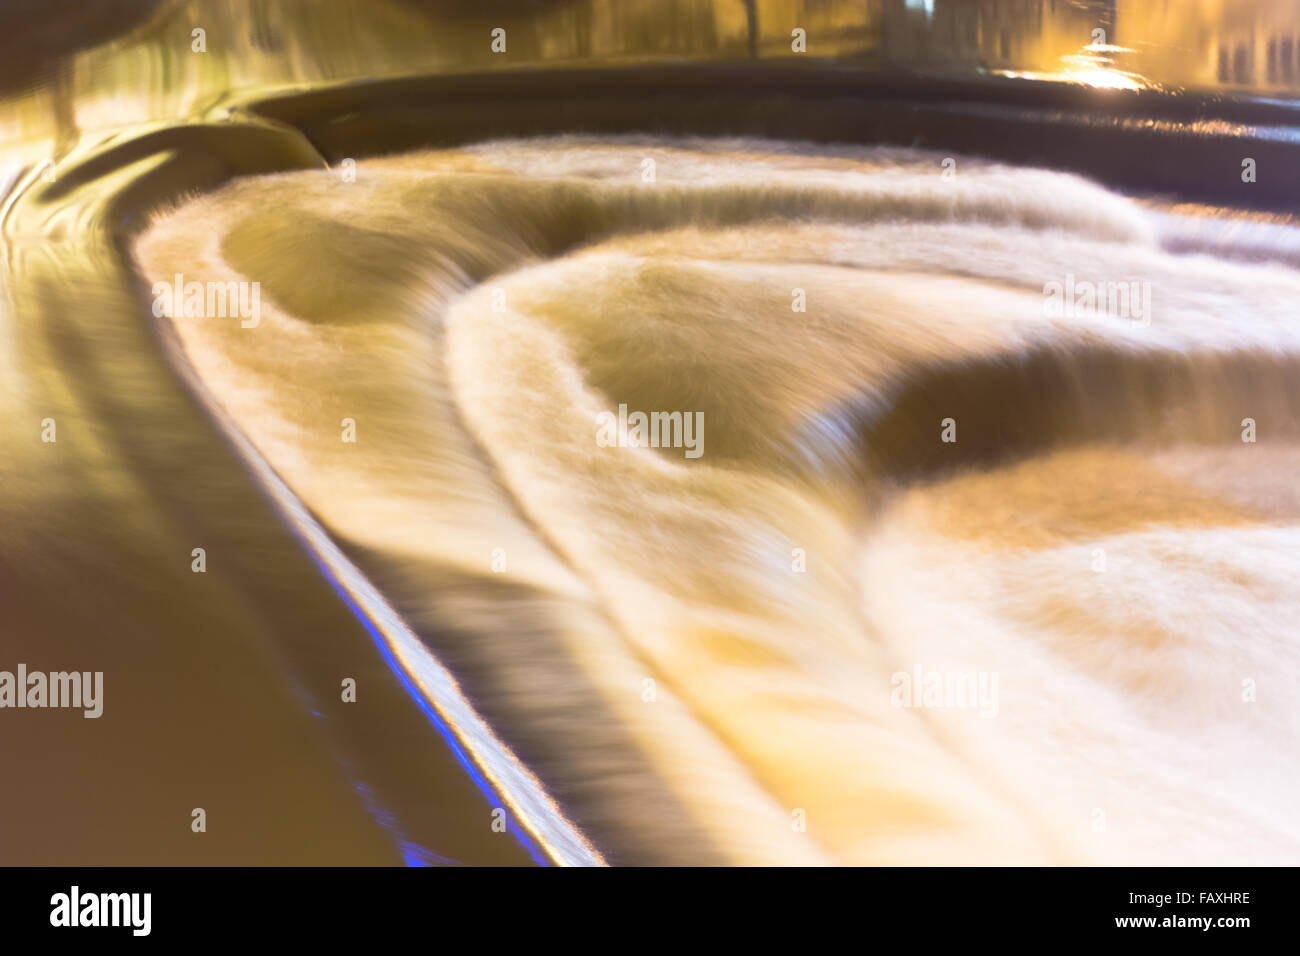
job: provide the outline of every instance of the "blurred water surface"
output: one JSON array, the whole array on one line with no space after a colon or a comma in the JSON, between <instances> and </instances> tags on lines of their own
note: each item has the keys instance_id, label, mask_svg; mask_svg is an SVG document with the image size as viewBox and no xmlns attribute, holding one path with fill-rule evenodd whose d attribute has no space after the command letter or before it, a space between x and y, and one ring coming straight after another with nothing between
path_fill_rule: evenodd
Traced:
<instances>
[{"instance_id":1,"label":"blurred water surface","mask_svg":"<svg viewBox=\"0 0 1300 956\"><path fill-rule=\"evenodd\" d=\"M792 58L792 30L805 30L807 58L838 58L865 67L893 67L958 76L1009 75L1051 79L1110 88L1158 87L1293 97L1300 91L1300 2L1296 0L706 0L557 0L545 3L478 3L431 0L115 0L110 4L23 3L7 8L5 18L0 140L65 139L77 130L188 116L234 90L407 74L551 65L603 64L661 59ZM492 52L491 30L507 29L506 54ZM192 51L192 32L206 30L206 53Z\"/></svg>"},{"instance_id":2,"label":"blurred water surface","mask_svg":"<svg viewBox=\"0 0 1300 956\"><path fill-rule=\"evenodd\" d=\"M978 207L970 233L944 234L927 157L789 156L769 144L744 146L721 183L707 157L666 148L708 188L646 209L618 176L658 142L456 153L386 170L372 206L311 217L338 197L317 148L295 128L246 115L244 104L280 93L389 77L656 62L798 62L790 31L806 30L806 62L864 71L909 71L972 81L1020 77L1112 91L1154 88L1291 100L1300 90L1300 1L1024 2L418 2L414 0L217 0L8 3L0 17L0 609L0 666L105 671L105 717L8 711L1 722L0 839L0 862L380 863L443 858L469 862L598 861L557 806L527 806L503 784L465 727L440 727L329 564L315 561L181 368L175 339L150 323L148 284L132 268L130 245L158 204L219 187L233 176L316 170L263 188L253 215L235 203L181 231L202 252L210 239L314 322L348 305L355 323L304 334L228 366L208 351L210 384L250 432L335 405L302 392L304 378L371 389L367 408L418 431L431 409L451 414L439 341L379 325L421 318L404 309L428 279L422 249L462 266L456 281L619 232L669 229L701 259L736 259L719 273L646 275L645 302L671 301L683 281L716 303L760 280L743 258L748 242L782 260L815 251L847 324L862 293L836 257L882 245L876 207L851 199L883 172L882 207L918 221L939 241L978 239L1051 258L1028 227L1001 236L998 202ZM680 736L656 737L609 702L609 687L637 687L642 672L601 643L634 603L603 610L591 593L621 594L607 546L575 532L561 546L586 578L556 560L518 512L573 492L528 441L492 416L474 425L498 464L518 468L520 487L497 486L479 448L443 466L482 480L445 482L430 511L475 503L536 553L536 581L467 570L480 539L442 535L431 566L419 522L393 510L429 461L372 459L377 496L338 486L319 492L320 514L420 629L440 645L515 749L496 769L536 767L558 802L625 860L894 859L842 794L879 793L873 768L853 765L852 788L840 787L833 745L897 717L869 703L865 722L844 682L860 662L857 599L918 633L946 623L897 605L907 567L961 566L961 553L930 537L933 514L958 513L961 534L991 509L978 481L912 504L867 548L834 522L862 504L843 487L812 509L842 551L819 605L848 654L796 647L838 689L832 701L794 669L777 686L800 734L761 724L759 708L683 677L681 695L709 717L707 729L680 712ZM1057 251L1053 267L1141 252L1187 294L1211 354L1193 377L1220 406L1186 413L1207 431L1241 417L1234 396L1257 395L1291 368L1271 353L1244 368L1221 360L1262 343L1249 327L1236 340L1213 326L1225 299L1272 317L1294 290L1285 244L1245 222L1221 246L1248 234L1275 262L1254 275L1216 262L1203 289L1164 257L1146 213L1066 178L1058 190L1083 200L1039 215L1118 246ZM836 402L860 398L861 368L844 366L809 393L792 380L786 405L753 404L778 426L709 432L715 449L799 483L798 470L857 454ZM1271 522L1291 514L1288 493L1251 485L1242 493L1264 499L1217 509L1189 495L1188 513L1253 534L1232 542L1235 578L1277 589ZM694 653L758 682L784 649L742 641L711 622ZM812 847L791 838L777 795L839 815L840 835ZM836 220L805 233L753 223L742 235L701 238L690 227L755 219L763 212ZM511 368L484 359L491 342L460 321L462 378L487 382ZM699 552L699 579L717 586L708 601L745 603L736 580L781 603L753 566L724 581ZM553 334L593 343L581 294L552 294ZM327 363L320 345L357 333L363 319L388 346ZM790 356L757 357L740 341L715 374L773 370ZM1017 842L1026 859L1061 858L1067 843L1027 825ZM1015 806L964 776L983 823L1015 815ZM1281 788L1244 802L1244 827L1274 818ZM552 182L575 170L618 186L595 197ZM1003 485L1032 491L1063 480L1050 462ZM1061 548L1033 566L998 565L1007 576L1060 573ZM649 246L609 250L618 269L673 251ZM623 372L648 369L639 343L614 341ZM945 800L917 798L899 813L945 818ZM637 554L637 524L614 512L607 527L627 533L625 554ZM263 393L239 388L289 369L300 377ZM268 435L285 475L298 463L283 434ZM360 702L343 711L337 688L345 676L360 681ZM1000 293L979 286L989 324L1006 313ZM659 656L671 681L671 652L641 634L643 660ZM1175 640L1163 618L1137 627L1154 644ZM1106 528L1138 533L1142 500ZM1160 352L1171 380L1183 381L1177 341ZM866 597L846 585L857 562L871 569ZM919 303L935 286L925 274L900 288ZM972 825L965 852L978 859L989 830ZM509 209L534 210L531 233L517 234ZM652 398L675 378L631 376ZM617 381L593 344L586 371ZM1087 210L1089 201L1117 213L1108 233ZM207 808L213 832L192 833L190 811ZM492 808L511 809L509 834L490 829ZM504 402L529 375L526 367L492 394ZM1086 367L1076 369L1082 392L1107 394ZM1159 416L1136 397L1131 416L1146 428ZM1114 469L1090 460L1062 472L1096 476ZM395 249L392 236L426 227L436 232ZM1261 345L1290 350L1278 320ZM1285 423L1290 392L1279 388L1270 408ZM538 672L561 661L564 684L536 680ZM758 547L737 554L770 571L770 554ZM1268 857L1267 832L1255 829L1250 852ZM1203 252L1208 236L1193 228L1180 241ZM933 830L920 830L917 846L938 856ZM571 531L591 514L552 512ZM1215 621L1211 634L1227 646L1233 622ZM427 224L416 223L402 203L426 204ZM495 27L507 29L507 53L491 51ZM387 387L408 386L410 405L392 403ZM905 459L912 444L890 439L882 447ZM1024 614L1070 617L1050 602ZM1162 749L1154 735L1136 749L1141 759ZM203 575L190 570L196 547L208 553ZM490 637L526 636L498 654ZM842 736L818 734L828 711ZM951 302L971 294L961 282L946 288ZM220 379L245 360L255 374ZM755 838L755 818L782 826ZM219 217L241 227L218 235Z\"/></svg>"}]
</instances>

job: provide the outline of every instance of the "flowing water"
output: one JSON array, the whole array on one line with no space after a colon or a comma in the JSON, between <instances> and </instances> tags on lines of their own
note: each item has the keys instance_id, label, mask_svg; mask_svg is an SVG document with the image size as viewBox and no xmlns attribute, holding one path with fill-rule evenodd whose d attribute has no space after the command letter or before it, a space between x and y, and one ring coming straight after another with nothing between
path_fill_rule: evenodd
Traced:
<instances>
[{"instance_id":1,"label":"flowing water","mask_svg":"<svg viewBox=\"0 0 1300 956\"><path fill-rule=\"evenodd\" d=\"M729 129L744 99L710 99L708 85L871 74L895 66L984 88L1015 76L1080 108L1056 83L1122 97L1185 89L1286 101L1300 93L1300 2L599 2L461 5L402 0L111 2L113 14L52 0L50 18L0 22L0 669L103 671L104 713L0 710L0 863L1286 863L1298 856L1300 456L1300 232L1288 211L1248 212L1121 194L1075 175L948 152L827 144L845 117L888 107L826 88L823 120L822 142L591 132L633 129ZM1295 141L1295 128L1201 122L1191 132L1238 163L1236 149ZM621 67L533 101L537 66ZM421 102L405 86L352 81L470 72ZM509 139L547 108L554 136ZM488 31L509 24L509 54L492 54ZM679 60L720 60L732 72L693 73ZM1277 190L1277 170L1261 152L1260 188ZM692 76L683 97L658 61ZM792 26L807 30L808 57L791 50Z\"/></svg>"},{"instance_id":2,"label":"flowing water","mask_svg":"<svg viewBox=\"0 0 1300 956\"><path fill-rule=\"evenodd\" d=\"M1072 176L963 161L952 181L935 174L942 157L891 150L806 148L773 142L568 139L503 142L364 162L354 183L322 171L247 179L160 218L135 247L141 273L164 290L178 274L216 282L260 280L261 323L175 315L170 327L205 388L271 467L377 579L469 685L481 707L608 850L641 859L837 862L1278 862L1296 857L1297 717L1296 467L1300 278L1273 226L1239 224L1280 247L1276 262L1245 264L1217 255L1214 229L1141 206ZM1147 310L1046 315L1044 284L1131 275L1150 285ZM700 416L678 447L621 447L600 441L602 414L619 408ZM900 706L898 675L996 674L979 708ZM1241 441L1246 416L1263 438Z\"/></svg>"}]
</instances>

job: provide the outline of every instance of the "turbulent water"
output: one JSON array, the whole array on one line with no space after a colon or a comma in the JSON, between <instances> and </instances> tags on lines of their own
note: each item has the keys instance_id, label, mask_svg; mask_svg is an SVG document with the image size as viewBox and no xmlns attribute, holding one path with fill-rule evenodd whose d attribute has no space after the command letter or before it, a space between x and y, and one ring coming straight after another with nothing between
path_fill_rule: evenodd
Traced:
<instances>
[{"instance_id":1,"label":"turbulent water","mask_svg":"<svg viewBox=\"0 0 1300 956\"><path fill-rule=\"evenodd\" d=\"M612 862L852 863L1294 862L1299 852L1299 515L1300 333L1296 235L1287 225L1189 216L1127 199L1070 175L992 165L896 150L806 148L776 142L567 139L501 142L359 162L354 169L247 178L159 217L134 248L148 282L259 282L260 322L172 312L160 325L216 405L457 678L478 712ZM701 427L674 448L602 440L619 409L677 413ZM1083 302L1053 313L1044 287L1128 281L1139 291L1125 315ZM933 675L977 675L978 704L920 692Z\"/></svg>"}]
</instances>

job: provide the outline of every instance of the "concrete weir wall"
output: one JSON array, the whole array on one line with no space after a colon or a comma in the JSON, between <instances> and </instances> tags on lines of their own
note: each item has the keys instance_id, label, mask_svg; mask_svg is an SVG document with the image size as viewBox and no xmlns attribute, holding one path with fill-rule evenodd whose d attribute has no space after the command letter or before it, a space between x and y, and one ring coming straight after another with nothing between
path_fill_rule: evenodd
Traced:
<instances>
[{"instance_id":1,"label":"concrete weir wall","mask_svg":"<svg viewBox=\"0 0 1300 956\"><path fill-rule=\"evenodd\" d=\"M556 134L565 132L742 135L832 143L884 143L966 153L1003 161L1073 170L1119 189L1175 195L1188 200L1283 210L1300 209L1300 109L1288 104L1216 95L1173 95L1156 90L1104 90L999 77L976 80L948 80L831 64L684 64L572 70L518 70L485 75L424 77L350 84L249 102L250 111L300 129L329 160L431 145L451 145L491 136ZM1242 182L1242 161L1253 157L1260 172L1255 183ZM1193 147L1198 161L1187 161Z\"/></svg>"}]
</instances>

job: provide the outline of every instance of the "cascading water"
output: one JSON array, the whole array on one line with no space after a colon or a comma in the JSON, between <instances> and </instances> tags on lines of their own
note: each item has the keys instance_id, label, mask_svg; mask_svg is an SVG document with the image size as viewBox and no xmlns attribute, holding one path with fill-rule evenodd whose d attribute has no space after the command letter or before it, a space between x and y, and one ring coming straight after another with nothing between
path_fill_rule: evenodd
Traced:
<instances>
[{"instance_id":1,"label":"cascading water","mask_svg":"<svg viewBox=\"0 0 1300 956\"><path fill-rule=\"evenodd\" d=\"M967 160L893 149L808 147L765 141L564 138L496 143L362 161L352 183L330 170L247 178L160 217L134 247L147 280L259 283L260 322L190 317L174 302L168 327L209 397L457 677L478 710L611 860L770 863L1280 862L1296 857L1299 774L1275 756L1296 751L1300 594L1295 590L1300 336L1294 228L1242 217L1233 222L1237 260L1226 257L1215 220L1124 198L1074 176ZM628 431L638 412L652 422L657 448Z\"/></svg>"}]
</instances>

